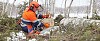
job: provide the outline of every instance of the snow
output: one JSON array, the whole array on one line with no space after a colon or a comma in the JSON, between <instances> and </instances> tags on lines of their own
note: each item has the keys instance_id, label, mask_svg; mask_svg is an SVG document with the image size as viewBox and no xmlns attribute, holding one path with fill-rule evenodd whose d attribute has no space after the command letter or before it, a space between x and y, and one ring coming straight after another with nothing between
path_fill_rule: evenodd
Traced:
<instances>
[{"instance_id":1,"label":"snow","mask_svg":"<svg viewBox=\"0 0 100 41\"><path fill-rule=\"evenodd\" d=\"M17 41L26 40L26 37L24 33L22 32L24 31L21 31L17 32L11 32L10 35L12 37L6 37L7 41ZM39 35L43 35L43 36L47 35L51 35L50 34L51 29L53 31L57 30L59 27L60 26L56 26L52 27L45 29L42 31L41 32ZM28 41L37 41L37 39L33 38L35 39L31 39Z\"/></svg>"},{"instance_id":2,"label":"snow","mask_svg":"<svg viewBox=\"0 0 100 41\"><path fill-rule=\"evenodd\" d=\"M37 41L35 38L30 40L28 41Z\"/></svg>"},{"instance_id":3,"label":"snow","mask_svg":"<svg viewBox=\"0 0 100 41\"><path fill-rule=\"evenodd\" d=\"M60 26L55 26L53 27L52 27L45 29L42 31L41 31L40 35L43 35L50 34L50 31L54 31L58 29L59 27Z\"/></svg>"},{"instance_id":4,"label":"snow","mask_svg":"<svg viewBox=\"0 0 100 41\"><path fill-rule=\"evenodd\" d=\"M15 32L11 32L10 35L12 37L7 37L7 41L11 41L9 40L14 41L18 41L26 39L26 38L25 34L21 31L20 31L16 33Z\"/></svg>"},{"instance_id":5,"label":"snow","mask_svg":"<svg viewBox=\"0 0 100 41\"><path fill-rule=\"evenodd\" d=\"M77 13L79 14L75 13L71 13L70 12L69 17L73 17L80 18L87 17L87 14L85 13ZM54 18L53 16L54 20L59 14L54 14ZM89 18L91 18L93 16L90 14L88 14ZM63 16L64 16L64 14L60 14ZM99 15L100 17L100 14L98 14Z\"/></svg>"}]
</instances>

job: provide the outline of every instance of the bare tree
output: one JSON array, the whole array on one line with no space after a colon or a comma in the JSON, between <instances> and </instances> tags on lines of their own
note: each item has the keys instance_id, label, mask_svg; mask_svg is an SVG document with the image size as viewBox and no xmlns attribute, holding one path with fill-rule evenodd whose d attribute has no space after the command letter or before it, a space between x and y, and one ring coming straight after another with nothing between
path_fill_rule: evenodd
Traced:
<instances>
[{"instance_id":1,"label":"bare tree","mask_svg":"<svg viewBox=\"0 0 100 41\"><path fill-rule=\"evenodd\" d=\"M71 2L68 8L68 12L67 15L68 13L67 17L69 17L71 5L72 5L73 0L71 0Z\"/></svg>"},{"instance_id":2,"label":"bare tree","mask_svg":"<svg viewBox=\"0 0 100 41\"><path fill-rule=\"evenodd\" d=\"M51 11L52 16L54 16L55 8L55 0L49 0L49 8L50 6L49 10Z\"/></svg>"},{"instance_id":3,"label":"bare tree","mask_svg":"<svg viewBox=\"0 0 100 41\"><path fill-rule=\"evenodd\" d=\"M70 9L70 8L72 4L73 0L71 0L71 2L68 8L67 9L66 11L66 1L68 0L65 0L65 13L64 11L65 15L65 18L69 17ZM67 14L66 12L67 10Z\"/></svg>"},{"instance_id":4,"label":"bare tree","mask_svg":"<svg viewBox=\"0 0 100 41\"><path fill-rule=\"evenodd\" d=\"M68 16L66 14L66 1L68 0L65 0L65 11L64 12L65 16L64 17Z\"/></svg>"},{"instance_id":5,"label":"bare tree","mask_svg":"<svg viewBox=\"0 0 100 41\"><path fill-rule=\"evenodd\" d=\"M95 13L94 13L96 10L96 0L90 0L90 14L92 15L92 19L94 17Z\"/></svg>"},{"instance_id":6,"label":"bare tree","mask_svg":"<svg viewBox=\"0 0 100 41\"><path fill-rule=\"evenodd\" d=\"M11 6L10 16L12 16L12 13L14 8L14 4L16 0L14 0L12 7Z\"/></svg>"},{"instance_id":7,"label":"bare tree","mask_svg":"<svg viewBox=\"0 0 100 41\"><path fill-rule=\"evenodd\" d=\"M5 12L7 12L7 8L9 4L8 2L10 1L8 0L6 2Z\"/></svg>"},{"instance_id":8,"label":"bare tree","mask_svg":"<svg viewBox=\"0 0 100 41\"><path fill-rule=\"evenodd\" d=\"M30 4L30 3L34 0L29 0L29 6Z\"/></svg>"},{"instance_id":9,"label":"bare tree","mask_svg":"<svg viewBox=\"0 0 100 41\"><path fill-rule=\"evenodd\" d=\"M5 3L3 1L3 8L2 6L3 9L1 15L1 17L3 17L2 14L3 16L4 12ZM6 0L4 0L4 1L5 1Z\"/></svg>"},{"instance_id":10,"label":"bare tree","mask_svg":"<svg viewBox=\"0 0 100 41\"><path fill-rule=\"evenodd\" d=\"M43 13L46 13L47 1L48 0L45 0L45 12Z\"/></svg>"}]
</instances>

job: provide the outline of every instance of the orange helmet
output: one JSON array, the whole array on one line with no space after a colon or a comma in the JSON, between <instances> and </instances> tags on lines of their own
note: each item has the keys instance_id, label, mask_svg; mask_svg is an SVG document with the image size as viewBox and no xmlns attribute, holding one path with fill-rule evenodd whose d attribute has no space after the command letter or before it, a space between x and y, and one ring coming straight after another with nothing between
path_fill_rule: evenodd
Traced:
<instances>
[{"instance_id":1,"label":"orange helmet","mask_svg":"<svg viewBox=\"0 0 100 41\"><path fill-rule=\"evenodd\" d=\"M34 1L32 1L29 6L33 6L34 5L37 9L39 6L38 2Z\"/></svg>"}]
</instances>

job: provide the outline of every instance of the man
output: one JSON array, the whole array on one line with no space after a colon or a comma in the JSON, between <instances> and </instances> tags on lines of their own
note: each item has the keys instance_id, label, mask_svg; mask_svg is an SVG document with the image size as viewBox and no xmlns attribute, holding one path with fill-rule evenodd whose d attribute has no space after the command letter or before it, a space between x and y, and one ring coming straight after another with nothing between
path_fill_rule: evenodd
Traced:
<instances>
[{"instance_id":1,"label":"man","mask_svg":"<svg viewBox=\"0 0 100 41\"><path fill-rule=\"evenodd\" d=\"M27 7L22 15L21 22L21 24L19 24L23 27L22 28L23 31L28 33L28 35L26 36L31 37L33 33L35 33L39 34L39 31L34 32L36 31L34 30L38 30L39 28L39 30L43 27L49 27L49 24L48 23L44 23L40 22L40 20L38 19L47 18L49 17L49 14L44 15L40 14L36 14L35 12L39 9L40 5L39 6L38 2L32 1L29 6L30 7Z\"/></svg>"}]
</instances>

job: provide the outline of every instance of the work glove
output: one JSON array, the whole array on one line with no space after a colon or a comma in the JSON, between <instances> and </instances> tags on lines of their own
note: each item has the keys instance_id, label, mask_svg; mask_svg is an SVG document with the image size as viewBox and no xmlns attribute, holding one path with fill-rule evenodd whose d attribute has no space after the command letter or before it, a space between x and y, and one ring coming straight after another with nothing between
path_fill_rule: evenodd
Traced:
<instances>
[{"instance_id":1,"label":"work glove","mask_svg":"<svg viewBox=\"0 0 100 41\"><path fill-rule=\"evenodd\" d=\"M19 19L16 23L20 25L21 21L21 19Z\"/></svg>"},{"instance_id":2,"label":"work glove","mask_svg":"<svg viewBox=\"0 0 100 41\"><path fill-rule=\"evenodd\" d=\"M47 14L43 15L43 18L50 18L52 16L50 14Z\"/></svg>"}]
</instances>

